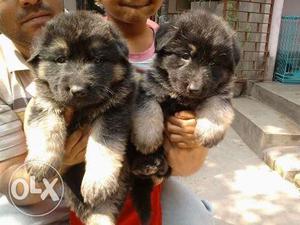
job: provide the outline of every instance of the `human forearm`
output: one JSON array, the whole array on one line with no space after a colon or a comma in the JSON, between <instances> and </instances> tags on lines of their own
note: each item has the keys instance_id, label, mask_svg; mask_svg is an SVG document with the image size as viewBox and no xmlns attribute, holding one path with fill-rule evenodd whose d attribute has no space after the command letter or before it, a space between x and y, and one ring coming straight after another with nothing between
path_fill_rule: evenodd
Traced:
<instances>
[{"instance_id":1,"label":"human forearm","mask_svg":"<svg viewBox=\"0 0 300 225\"><path fill-rule=\"evenodd\" d=\"M0 153L0 157L2 161L0 161L0 193L5 194L9 200L9 189L10 191L9 182L16 179L12 177L17 168L23 164L27 154L27 151L25 141L25 136L22 127L21 121L15 112L7 105L3 102L0 97L0 140L1 146ZM23 204L27 204L31 203L31 199L29 198L24 200ZM24 173L18 175L21 177L25 176L24 179L26 182L26 174ZM17 190L19 194L21 190ZM13 201L18 204L18 201Z\"/></svg>"},{"instance_id":2,"label":"human forearm","mask_svg":"<svg viewBox=\"0 0 300 225\"><path fill-rule=\"evenodd\" d=\"M11 152L12 155L18 151L20 153L24 152L24 153L15 157L9 158L0 162L0 193L6 195L9 200L9 189L10 191L9 183L15 181L19 178L23 179L28 186L30 178L26 170L25 166L15 174L16 169L24 164L27 153L25 142L25 136L22 127L21 121L19 121L13 111L6 111L10 108L5 105L1 105L1 99L0 101L0 142L3 149L0 149L1 153L5 152L7 156ZM66 141L63 164L60 173L61 175L67 171L70 167L83 161L84 161L85 151L89 134L89 129L83 130L76 130ZM29 194L25 199L21 201L14 199L14 203L17 205L29 205L37 203L41 201L39 194ZM73 112L72 110L66 110L66 121L70 123ZM23 185L17 185L16 193L23 193ZM6 122L5 126L1 126L2 121ZM9 117L13 122L7 123ZM41 184L36 184L36 187L39 188ZM15 145L15 143L20 143L19 145ZM20 128L16 131L16 127ZM13 149L9 147L14 146ZM4 158L1 154L0 157ZM10 113L8 118L8 112Z\"/></svg>"},{"instance_id":3,"label":"human forearm","mask_svg":"<svg viewBox=\"0 0 300 225\"><path fill-rule=\"evenodd\" d=\"M8 186L18 179L22 179L26 184L24 185L30 186L30 177L24 165L26 154L15 158L0 162L0 193L5 194L10 201L9 191L12 188ZM79 130L70 135L66 143L66 146L64 159L61 171L59 171L60 175L63 175L70 167L79 163L84 160L86 142L87 142L89 132L88 131L84 133L80 130ZM41 194L33 194L29 193L24 200L13 199L14 204L19 205L30 205L35 204L42 201ZM16 190L16 192L20 197L23 193L23 186L19 181ZM36 189L40 189L45 190L44 185L34 182ZM52 179L47 181L51 184Z\"/></svg>"},{"instance_id":4,"label":"human forearm","mask_svg":"<svg viewBox=\"0 0 300 225\"><path fill-rule=\"evenodd\" d=\"M9 193L12 187L12 183L18 179L22 179L23 181L29 185L30 177L28 173L27 172L25 167L23 167L19 169L18 168L23 165L23 163L20 163L12 165L1 172L0 181L0 192L4 194L10 201L13 200L14 204L22 206L35 204L41 201L40 194L34 194L28 193L28 194L23 200L19 200L15 198L11 195L9 195ZM16 193L21 196L24 190L24 186L23 185L19 183L16 187ZM39 187L41 186L37 185L35 186ZM10 199L10 196L11 196L12 199Z\"/></svg>"},{"instance_id":5,"label":"human forearm","mask_svg":"<svg viewBox=\"0 0 300 225\"><path fill-rule=\"evenodd\" d=\"M196 146L192 148L189 148L185 149L179 148L171 144L169 140L166 140L164 146L167 152L167 155L168 161L172 169L172 175L175 176L189 176L195 173L202 167L204 163L208 153L208 149L201 146Z\"/></svg>"},{"instance_id":6,"label":"human forearm","mask_svg":"<svg viewBox=\"0 0 300 225\"><path fill-rule=\"evenodd\" d=\"M25 187L20 183L23 182L26 187L30 187L30 177L28 173L24 164L25 159L27 154L26 153L19 156L0 162L0 193L5 195L10 202L12 199L14 204L22 206L35 204L41 201L40 194L30 194L30 189L25 199L19 200L15 198L11 199L10 197L13 197L11 190L13 188L18 196L22 196L24 191L23 187ZM38 183L33 180L34 188L44 190L44 185ZM14 182L18 184L16 187L12 186ZM51 180L47 181L51 183Z\"/></svg>"}]
</instances>

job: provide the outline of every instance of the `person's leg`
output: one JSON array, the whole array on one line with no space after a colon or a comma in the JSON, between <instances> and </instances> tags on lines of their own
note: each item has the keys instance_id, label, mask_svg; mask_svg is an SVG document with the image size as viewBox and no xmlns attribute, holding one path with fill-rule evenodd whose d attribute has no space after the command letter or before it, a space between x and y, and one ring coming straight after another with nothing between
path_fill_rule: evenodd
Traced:
<instances>
[{"instance_id":1,"label":"person's leg","mask_svg":"<svg viewBox=\"0 0 300 225\"><path fill-rule=\"evenodd\" d=\"M207 202L200 200L198 196L193 193L193 192L177 181L173 178L168 178L163 185L162 194L162 209L163 225L212 225L214 224L212 212L211 208Z\"/></svg>"},{"instance_id":2,"label":"person's leg","mask_svg":"<svg viewBox=\"0 0 300 225\"><path fill-rule=\"evenodd\" d=\"M53 203L51 199L46 199L42 202L38 203L35 205L20 207L18 209L9 202L7 198L0 193L0 224L3 225L69 225L69 208L65 207L62 200L61 205L52 212L44 216L39 216L34 217L32 216L28 216L31 214L35 215L41 212L45 212ZM24 214L24 212L28 213L28 215Z\"/></svg>"}]
</instances>

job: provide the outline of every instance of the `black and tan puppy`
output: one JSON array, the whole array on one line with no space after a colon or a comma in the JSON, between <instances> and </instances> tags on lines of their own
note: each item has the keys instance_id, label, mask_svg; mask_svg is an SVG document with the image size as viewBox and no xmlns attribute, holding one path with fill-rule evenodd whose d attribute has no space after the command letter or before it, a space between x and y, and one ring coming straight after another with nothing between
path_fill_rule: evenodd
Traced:
<instances>
[{"instance_id":1,"label":"black and tan puppy","mask_svg":"<svg viewBox=\"0 0 300 225\"><path fill-rule=\"evenodd\" d=\"M60 170L64 153L64 147L66 139L72 132L82 126L91 126L91 131L86 150L86 163L85 167L81 165L67 173L65 179L75 195L67 188L68 199L78 216L87 224L115 225L115 219L121 207L128 190L126 170L125 148L130 134L131 120L131 108L133 100L134 84L131 80L131 67L128 61L128 50L124 42L114 28L99 15L86 12L61 14L46 25L36 43L32 56L29 61L36 76L35 82L37 91L36 96L32 99L26 112L26 131L28 150L27 162L29 162L28 171L39 180L53 176L47 166L43 166L35 160L43 161ZM72 121L68 126L63 117L66 107L72 107L75 111ZM83 202L79 201L82 194Z\"/></svg>"},{"instance_id":2,"label":"black and tan puppy","mask_svg":"<svg viewBox=\"0 0 300 225\"><path fill-rule=\"evenodd\" d=\"M140 86L140 93L137 99L137 106L133 116L134 119L132 141L141 155L137 159L133 154L132 165L133 173L140 177L156 175L163 176L170 173L166 168L163 151L161 147L163 139L164 120L176 112L184 110L195 111L197 124L194 134L201 145L209 148L219 143L223 138L226 130L230 125L234 117L231 101L232 95L232 79L234 70L240 59L240 53L235 34L221 18L201 10L183 14L176 18L173 23L166 24L161 26L156 36L156 56L153 67L146 75ZM136 195L136 201L143 196L143 188L135 188L142 193ZM144 212L144 218L150 215ZM145 181L146 186L150 183Z\"/></svg>"}]
</instances>

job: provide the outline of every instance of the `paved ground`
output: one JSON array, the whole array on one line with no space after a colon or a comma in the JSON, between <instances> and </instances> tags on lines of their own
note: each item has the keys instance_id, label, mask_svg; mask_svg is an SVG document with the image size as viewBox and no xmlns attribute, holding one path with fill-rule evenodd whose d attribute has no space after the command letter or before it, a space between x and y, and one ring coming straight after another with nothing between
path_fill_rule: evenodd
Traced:
<instances>
[{"instance_id":1,"label":"paved ground","mask_svg":"<svg viewBox=\"0 0 300 225\"><path fill-rule=\"evenodd\" d=\"M300 191L292 184L282 179L277 173L273 171L252 151L247 147L236 133L231 129L228 133L224 141L218 146L210 151L209 156L203 168L196 175L186 178L177 178L187 185L202 198L207 199L212 203L214 210L217 225L300 225Z\"/></svg>"}]
</instances>

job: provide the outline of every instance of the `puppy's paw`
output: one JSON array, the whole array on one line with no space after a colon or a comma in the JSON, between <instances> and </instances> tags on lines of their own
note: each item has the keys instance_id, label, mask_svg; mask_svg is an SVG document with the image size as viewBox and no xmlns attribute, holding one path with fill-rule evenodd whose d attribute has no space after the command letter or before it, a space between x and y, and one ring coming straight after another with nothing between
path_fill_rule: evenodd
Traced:
<instances>
[{"instance_id":1,"label":"puppy's paw","mask_svg":"<svg viewBox=\"0 0 300 225\"><path fill-rule=\"evenodd\" d=\"M150 176L154 175L163 176L167 173L168 169L169 168L168 163L163 153L164 152L160 153L156 153L147 155L140 155L135 158L132 164L131 169L132 173L137 176L141 177Z\"/></svg>"},{"instance_id":2,"label":"puppy's paw","mask_svg":"<svg viewBox=\"0 0 300 225\"><path fill-rule=\"evenodd\" d=\"M163 136L162 132L158 131L156 133L153 131L146 134L134 134L132 137L132 144L133 142L135 146L138 151L144 154L146 154L153 153L156 149L157 151L158 147L162 145L163 141Z\"/></svg>"},{"instance_id":3,"label":"puppy's paw","mask_svg":"<svg viewBox=\"0 0 300 225\"><path fill-rule=\"evenodd\" d=\"M26 167L27 171L30 176L34 176L36 181L41 182L44 178L48 179L53 177L58 173L54 170L59 170L60 168L61 162L61 158L57 157L52 154L46 154L42 158L33 159L27 158L26 163Z\"/></svg>"},{"instance_id":4,"label":"puppy's paw","mask_svg":"<svg viewBox=\"0 0 300 225\"><path fill-rule=\"evenodd\" d=\"M82 181L81 188L81 193L83 197L84 201L84 202L93 207L96 206L97 203L105 201L109 196L111 196L116 193L117 190L119 186L118 179L118 173L108 176L99 176L100 171L86 171Z\"/></svg>"},{"instance_id":5,"label":"puppy's paw","mask_svg":"<svg viewBox=\"0 0 300 225\"><path fill-rule=\"evenodd\" d=\"M90 215L86 220L85 224L88 225L113 225L117 224L115 222L116 219L111 216L111 213L103 214L97 213L99 214L93 213L95 214Z\"/></svg>"},{"instance_id":6,"label":"puppy's paw","mask_svg":"<svg viewBox=\"0 0 300 225\"><path fill-rule=\"evenodd\" d=\"M203 146L209 148L211 148L219 143L223 139L225 135L226 129L224 126L211 123L212 124L205 124L205 126L202 125L204 124L198 123L197 124L195 134L197 138L199 143Z\"/></svg>"}]
</instances>

